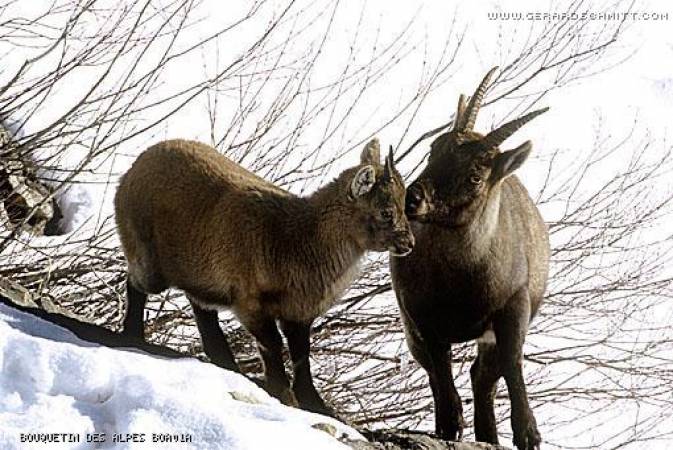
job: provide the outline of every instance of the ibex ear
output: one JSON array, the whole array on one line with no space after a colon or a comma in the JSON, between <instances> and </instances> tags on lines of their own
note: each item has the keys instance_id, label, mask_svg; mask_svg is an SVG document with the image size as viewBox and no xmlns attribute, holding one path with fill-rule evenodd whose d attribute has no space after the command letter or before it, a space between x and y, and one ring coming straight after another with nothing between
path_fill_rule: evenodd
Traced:
<instances>
[{"instance_id":1,"label":"ibex ear","mask_svg":"<svg viewBox=\"0 0 673 450\"><path fill-rule=\"evenodd\" d=\"M354 200L370 191L374 185L376 180L376 175L374 167L370 165L366 165L358 170L351 182L349 193L349 199Z\"/></svg>"},{"instance_id":2,"label":"ibex ear","mask_svg":"<svg viewBox=\"0 0 673 450\"><path fill-rule=\"evenodd\" d=\"M529 155L532 149L532 143L527 141L515 149L498 154L494 159L492 165L492 177L495 182L503 179L510 175L522 165Z\"/></svg>"},{"instance_id":3,"label":"ibex ear","mask_svg":"<svg viewBox=\"0 0 673 450\"><path fill-rule=\"evenodd\" d=\"M380 144L378 138L372 138L365 146L361 154L361 164L380 164Z\"/></svg>"}]
</instances>

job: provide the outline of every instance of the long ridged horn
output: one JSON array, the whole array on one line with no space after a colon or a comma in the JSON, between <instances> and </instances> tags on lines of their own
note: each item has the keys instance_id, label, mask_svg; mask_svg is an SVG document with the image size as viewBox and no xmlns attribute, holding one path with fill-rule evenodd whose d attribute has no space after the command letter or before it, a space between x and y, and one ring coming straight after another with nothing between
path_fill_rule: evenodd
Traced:
<instances>
[{"instance_id":1,"label":"long ridged horn","mask_svg":"<svg viewBox=\"0 0 673 450\"><path fill-rule=\"evenodd\" d=\"M385 160L383 176L385 180L391 180L394 172L394 162L393 147L391 144L389 147L389 152Z\"/></svg>"},{"instance_id":2,"label":"long ridged horn","mask_svg":"<svg viewBox=\"0 0 673 450\"><path fill-rule=\"evenodd\" d=\"M521 127L532 119L549 110L549 107L544 108L531 112L517 119L511 121L488 133L481 141L482 144L485 149L489 149L497 147Z\"/></svg>"},{"instance_id":3,"label":"long ridged horn","mask_svg":"<svg viewBox=\"0 0 673 450\"><path fill-rule=\"evenodd\" d=\"M497 66L489 71L483 79L470 99L454 130L458 132L472 131L480 108L483 97L493 75L498 68Z\"/></svg>"}]
</instances>

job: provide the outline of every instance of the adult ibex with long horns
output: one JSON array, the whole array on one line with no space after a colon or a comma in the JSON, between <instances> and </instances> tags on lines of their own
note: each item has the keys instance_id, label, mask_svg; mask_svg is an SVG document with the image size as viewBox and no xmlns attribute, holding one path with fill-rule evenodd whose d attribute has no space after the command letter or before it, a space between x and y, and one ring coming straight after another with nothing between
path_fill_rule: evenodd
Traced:
<instances>
[{"instance_id":1,"label":"adult ibex with long horns","mask_svg":"<svg viewBox=\"0 0 673 450\"><path fill-rule=\"evenodd\" d=\"M522 349L529 324L539 308L545 291L548 274L549 246L547 229L535 205L518 179L512 173L524 163L532 148L530 140L512 150L501 152L498 147L518 129L548 109L531 112L484 135L472 131L481 102L495 69L485 77L469 101L460 96L452 130L441 135L432 143L427 166L407 190L406 209L416 240L414 252L406 258L391 257L392 276L410 351L428 373L434 399L436 431L442 438L453 440L462 438L463 421L461 401L454 384L451 366L451 344L478 339L478 356L471 368L472 387L474 396L475 432L477 440L496 444L498 440L494 410L494 397L498 378L504 377L509 392L514 445L521 450L539 448L541 439L527 396L522 369Z\"/></svg>"},{"instance_id":2,"label":"adult ibex with long horns","mask_svg":"<svg viewBox=\"0 0 673 450\"><path fill-rule=\"evenodd\" d=\"M128 308L124 323L124 332L143 338L143 309L148 293L158 293L170 287L184 289L191 303L206 354L219 366L238 371L234 357L219 326L217 310L230 309L257 341L265 367L267 389L286 403L323 413L331 413L315 389L309 367L309 337L312 321L327 310L358 274L359 262L367 250L392 252L401 255L409 253L415 243L404 213L405 187L390 154L382 166L378 140L373 140L365 146L358 166L345 170L337 179L304 198L292 194L249 172L208 146L193 141L173 140L157 144L143 153L123 177L115 198L116 217L119 233L128 264ZM283 342L277 322L287 339L294 370L292 389L286 375L282 354Z\"/></svg>"}]
</instances>

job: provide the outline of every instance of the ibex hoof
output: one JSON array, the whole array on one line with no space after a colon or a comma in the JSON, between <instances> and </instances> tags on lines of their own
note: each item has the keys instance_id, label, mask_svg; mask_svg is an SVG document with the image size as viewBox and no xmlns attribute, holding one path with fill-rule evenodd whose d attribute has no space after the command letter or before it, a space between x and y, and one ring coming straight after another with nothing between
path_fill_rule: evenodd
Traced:
<instances>
[{"instance_id":1,"label":"ibex hoof","mask_svg":"<svg viewBox=\"0 0 673 450\"><path fill-rule=\"evenodd\" d=\"M537 428L535 421L533 421L528 423L523 433L515 433L514 438L514 444L518 450L540 450L541 442L541 436Z\"/></svg>"},{"instance_id":2,"label":"ibex hoof","mask_svg":"<svg viewBox=\"0 0 673 450\"><path fill-rule=\"evenodd\" d=\"M436 433L440 439L451 441L462 441L463 435L463 431L465 424L462 414L460 414L450 420L450 422L441 427L436 430Z\"/></svg>"},{"instance_id":3,"label":"ibex hoof","mask_svg":"<svg viewBox=\"0 0 673 450\"><path fill-rule=\"evenodd\" d=\"M289 387L280 392L276 396L284 405L294 407L299 407L299 403L296 398L294 393Z\"/></svg>"},{"instance_id":4,"label":"ibex hoof","mask_svg":"<svg viewBox=\"0 0 673 450\"><path fill-rule=\"evenodd\" d=\"M327 416L334 418L339 419L339 418L334 410L321 401L320 404L300 404L300 407L305 410L315 413Z\"/></svg>"}]
</instances>

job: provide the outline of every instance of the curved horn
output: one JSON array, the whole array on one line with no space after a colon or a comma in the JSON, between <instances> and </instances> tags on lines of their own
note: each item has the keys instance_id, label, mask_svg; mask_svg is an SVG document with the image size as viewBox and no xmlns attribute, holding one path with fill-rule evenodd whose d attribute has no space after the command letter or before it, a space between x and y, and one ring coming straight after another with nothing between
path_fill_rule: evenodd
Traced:
<instances>
[{"instance_id":1,"label":"curved horn","mask_svg":"<svg viewBox=\"0 0 673 450\"><path fill-rule=\"evenodd\" d=\"M490 132L481 140L482 144L485 149L490 149L494 147L497 147L521 127L528 122L539 115L549 110L549 107L544 108L531 112L517 119L511 121Z\"/></svg>"},{"instance_id":2,"label":"curved horn","mask_svg":"<svg viewBox=\"0 0 673 450\"><path fill-rule=\"evenodd\" d=\"M470 99L454 130L460 132L471 131L474 126L476 120L477 114L479 111L483 97L493 75L498 68L497 66L489 71L483 79Z\"/></svg>"},{"instance_id":3,"label":"curved horn","mask_svg":"<svg viewBox=\"0 0 673 450\"><path fill-rule=\"evenodd\" d=\"M394 168L394 164L393 147L391 144L389 147L389 152L385 159L384 170L383 175L384 179L388 180L392 179Z\"/></svg>"}]
</instances>

